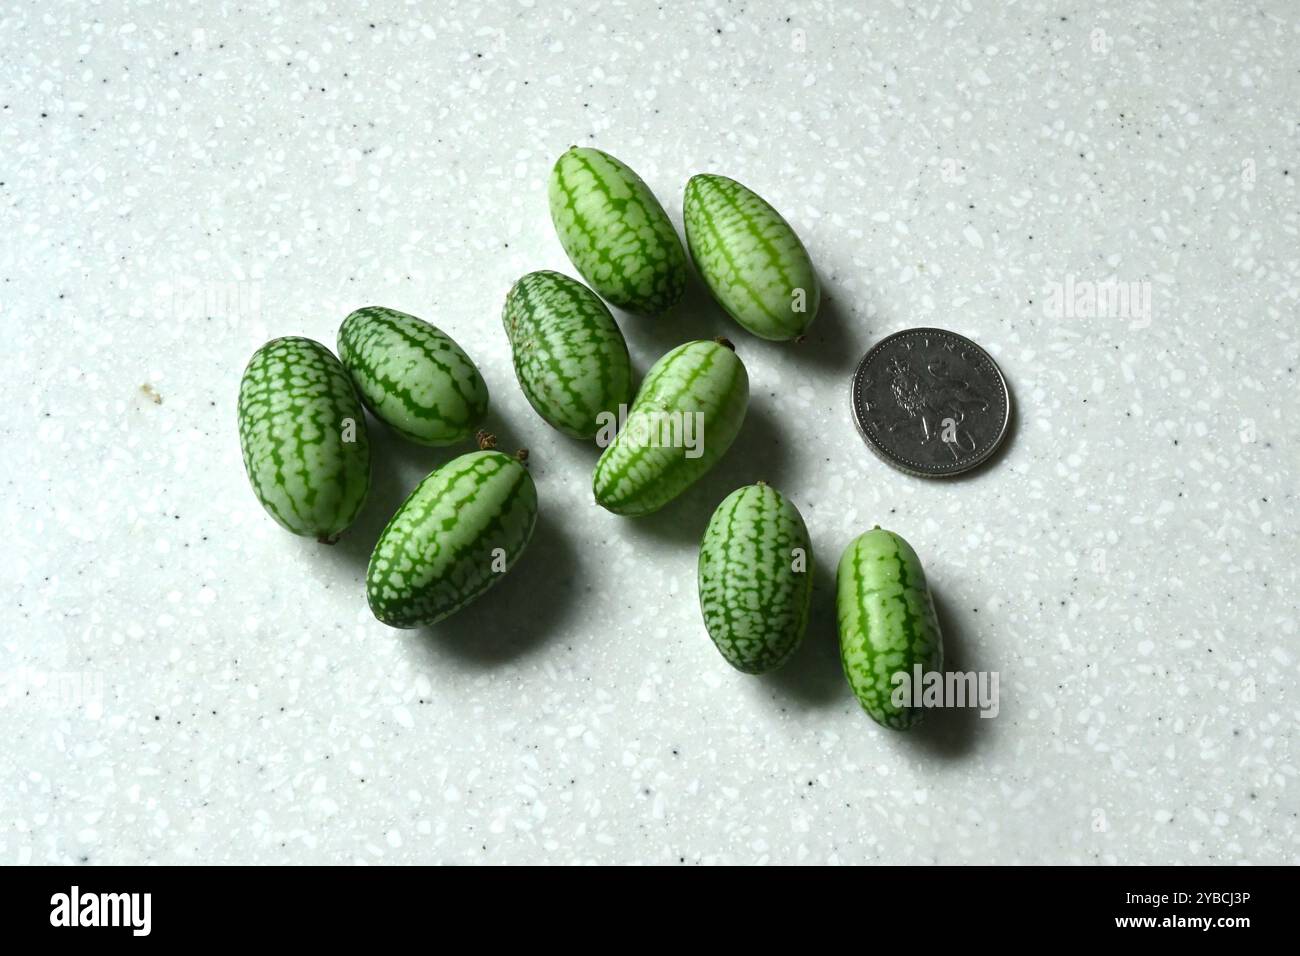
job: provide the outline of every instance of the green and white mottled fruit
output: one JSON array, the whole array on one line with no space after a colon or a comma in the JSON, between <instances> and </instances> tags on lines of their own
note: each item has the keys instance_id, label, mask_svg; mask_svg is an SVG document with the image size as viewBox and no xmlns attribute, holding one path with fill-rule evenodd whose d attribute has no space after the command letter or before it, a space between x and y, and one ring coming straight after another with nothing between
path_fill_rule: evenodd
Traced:
<instances>
[{"instance_id":1,"label":"green and white mottled fruit","mask_svg":"<svg viewBox=\"0 0 1300 956\"><path fill-rule=\"evenodd\" d=\"M812 589L813 557L809 533L797 508L784 495L762 482L737 489L722 502L712 516L701 543L698 570L698 588L701 609L708 633L725 659L738 670L752 674L764 673L782 665L800 645L807 625Z\"/></svg>"},{"instance_id":2,"label":"green and white mottled fruit","mask_svg":"<svg viewBox=\"0 0 1300 956\"><path fill-rule=\"evenodd\" d=\"M846 677L864 709L878 724L895 729L906 729L922 719L923 708L894 704L894 675L902 671L912 677L914 665L920 664L923 674L943 669L942 639L932 599L920 561L908 543L896 533L876 528L854 539L841 557L837 577L837 608L841 658Z\"/></svg>"},{"instance_id":3,"label":"green and white mottled fruit","mask_svg":"<svg viewBox=\"0 0 1300 956\"><path fill-rule=\"evenodd\" d=\"M531 475L519 459L488 448L460 456L430 474L416 488L385 527L373 551L367 571L367 599L373 614L383 623L403 629L436 623L473 601L512 568L532 536L538 512L537 492Z\"/></svg>"},{"instance_id":4,"label":"green and white mottled fruit","mask_svg":"<svg viewBox=\"0 0 1300 956\"><path fill-rule=\"evenodd\" d=\"M300 336L273 339L255 352L243 374L239 390L238 415L243 461L254 491L264 508L280 525L295 534L331 541L351 524L363 506L370 484L370 450L363 409L345 369L325 345Z\"/></svg>"},{"instance_id":5,"label":"green and white mottled fruit","mask_svg":"<svg viewBox=\"0 0 1300 956\"><path fill-rule=\"evenodd\" d=\"M665 354L648 372L624 423L598 460L592 484L597 504L616 514L631 516L650 514L677 496L712 467L733 442L743 423L749 395L748 377L743 364L727 341L690 341Z\"/></svg>"},{"instance_id":6,"label":"green and white mottled fruit","mask_svg":"<svg viewBox=\"0 0 1300 956\"><path fill-rule=\"evenodd\" d=\"M549 180L549 203L552 218L563 249L588 284L611 304L641 315L658 315L677 304L685 290L687 269L684 250L672 223L652 192L634 171L614 157L599 150L573 146L557 160Z\"/></svg>"},{"instance_id":7,"label":"green and white mottled fruit","mask_svg":"<svg viewBox=\"0 0 1300 956\"><path fill-rule=\"evenodd\" d=\"M598 416L603 412L617 416L619 408L630 400L632 387L630 360L626 343L612 315L598 296L576 280L552 271L536 271L522 277L509 291L503 312L503 322L512 347L514 367L523 392L537 413L554 428L579 439L593 439L601 426Z\"/></svg>"},{"instance_id":8,"label":"green and white mottled fruit","mask_svg":"<svg viewBox=\"0 0 1300 956\"><path fill-rule=\"evenodd\" d=\"M472 437L485 417L489 400L487 387L475 364L454 340L432 325L412 315L384 307L369 307L356 310L343 321L338 334L339 354L366 406L374 415L406 439L427 446L449 445Z\"/></svg>"},{"instance_id":9,"label":"green and white mottled fruit","mask_svg":"<svg viewBox=\"0 0 1300 956\"><path fill-rule=\"evenodd\" d=\"M768 340L789 340L801 336L816 316L820 303L820 286L808 253L795 232L780 214L762 198L738 182L719 175L703 174L690 178L685 191L684 220L688 248L698 272L720 306L749 332Z\"/></svg>"}]
</instances>

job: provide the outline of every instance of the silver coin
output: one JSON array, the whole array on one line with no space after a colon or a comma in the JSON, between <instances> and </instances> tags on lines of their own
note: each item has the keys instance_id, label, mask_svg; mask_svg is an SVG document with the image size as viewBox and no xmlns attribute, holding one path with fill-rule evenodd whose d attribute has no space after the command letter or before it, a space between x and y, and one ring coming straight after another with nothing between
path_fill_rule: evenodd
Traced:
<instances>
[{"instance_id":1,"label":"silver coin","mask_svg":"<svg viewBox=\"0 0 1300 956\"><path fill-rule=\"evenodd\" d=\"M1010 420L1010 396L1003 374L990 356L970 339L942 329L920 328L897 332L880 341L863 357L852 378L852 405L855 422L867 445L888 463L909 474L927 477L945 477L964 473L986 461L1004 439Z\"/></svg>"}]
</instances>

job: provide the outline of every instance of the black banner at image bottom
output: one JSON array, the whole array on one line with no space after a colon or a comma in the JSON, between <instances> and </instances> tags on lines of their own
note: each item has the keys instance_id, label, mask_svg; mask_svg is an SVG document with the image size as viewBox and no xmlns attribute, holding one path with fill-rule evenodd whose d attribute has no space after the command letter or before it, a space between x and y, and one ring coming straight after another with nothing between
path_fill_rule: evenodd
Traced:
<instances>
[{"instance_id":1,"label":"black banner at image bottom","mask_svg":"<svg viewBox=\"0 0 1300 956\"><path fill-rule=\"evenodd\" d=\"M721 881L711 874L678 874L656 888L641 883L665 878L631 870L595 881L581 869L546 878L546 892L539 892L536 873L424 868L222 868L209 867L103 868L6 868L1 906L6 926L31 943L49 943L146 945L148 941L219 943L248 941L338 944L373 940L376 929L427 935L436 923L445 931L485 926L558 942L573 932L578 916L594 930L611 922L638 921L642 939L677 945L688 921L717 919L752 907L756 893L783 899L790 879L759 871ZM1282 868L1142 868L1106 869L969 867L965 868L875 868L799 875L810 918L856 915L935 940L972 938L970 933L1001 939L1162 937L1183 942L1194 937L1229 944L1256 930L1278 932L1286 923L1280 911L1292 873ZM794 919L794 910L784 904L765 916L778 922Z\"/></svg>"}]
</instances>

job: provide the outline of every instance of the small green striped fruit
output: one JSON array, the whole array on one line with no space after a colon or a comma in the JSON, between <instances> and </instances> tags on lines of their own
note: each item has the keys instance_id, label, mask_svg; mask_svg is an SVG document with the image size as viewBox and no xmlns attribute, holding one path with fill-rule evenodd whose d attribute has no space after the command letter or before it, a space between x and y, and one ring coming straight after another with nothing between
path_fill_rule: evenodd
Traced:
<instances>
[{"instance_id":1,"label":"small green striped fruit","mask_svg":"<svg viewBox=\"0 0 1300 956\"><path fill-rule=\"evenodd\" d=\"M637 314L656 316L675 305L682 298L686 283L686 259L679 237L659 201L636 173L613 156L596 149L572 147L557 160L550 177L548 193L551 214L561 245L586 282L611 304Z\"/></svg>"},{"instance_id":2,"label":"small green striped fruit","mask_svg":"<svg viewBox=\"0 0 1300 956\"><path fill-rule=\"evenodd\" d=\"M330 543L356 519L368 493L370 478L370 449L362 407L345 369L327 348L314 340L300 337L284 337L271 340L255 352L242 375L238 403L238 418L243 459L253 490L264 508L280 525L296 535L313 536Z\"/></svg>"},{"instance_id":3,"label":"small green striped fruit","mask_svg":"<svg viewBox=\"0 0 1300 956\"><path fill-rule=\"evenodd\" d=\"M901 536L877 527L853 540L840 559L837 577L837 612L842 665L848 681L866 712L882 726L904 730L922 719L923 708L910 706L910 699L900 707L893 699L896 686L893 675L903 672L912 678L914 665L920 664L923 674L943 669L942 641L934 605L919 558Z\"/></svg>"},{"instance_id":4,"label":"small green striped fruit","mask_svg":"<svg viewBox=\"0 0 1300 956\"><path fill-rule=\"evenodd\" d=\"M365 404L374 415L406 439L427 446L449 445L471 437L484 419L488 405L488 388L474 363L455 341L432 325L412 315L385 307L369 307L356 310L343 321L338 334L339 354Z\"/></svg>"},{"instance_id":5,"label":"small green striped fruit","mask_svg":"<svg viewBox=\"0 0 1300 956\"><path fill-rule=\"evenodd\" d=\"M679 346L662 357L647 373L626 420L598 460L592 483L596 502L615 514L637 516L652 513L680 494L718 461L735 439L744 420L749 394L747 372L730 343L724 339L716 341L692 341Z\"/></svg>"},{"instance_id":6,"label":"small green striped fruit","mask_svg":"<svg viewBox=\"0 0 1300 956\"><path fill-rule=\"evenodd\" d=\"M820 303L820 285L807 251L792 228L772 206L745 186L724 176L703 174L690 178L685 191L684 220L688 248L698 272L720 306L749 332L768 340L788 340L802 336L815 317Z\"/></svg>"},{"instance_id":7,"label":"small green striped fruit","mask_svg":"<svg viewBox=\"0 0 1300 956\"><path fill-rule=\"evenodd\" d=\"M797 508L780 493L763 482L738 489L724 499L712 516L701 543L698 570L698 586L701 609L708 633L727 662L744 673L757 674L776 669L790 657L802 641L807 624L812 590L813 557L809 533Z\"/></svg>"},{"instance_id":8,"label":"small green striped fruit","mask_svg":"<svg viewBox=\"0 0 1300 956\"><path fill-rule=\"evenodd\" d=\"M541 417L556 429L576 438L592 440L600 429L599 415L604 412L614 415L631 399L631 367L626 343L614 319L600 298L576 280L552 271L536 271L522 277L508 293L502 319L512 348L515 371L525 396Z\"/></svg>"},{"instance_id":9,"label":"small green striped fruit","mask_svg":"<svg viewBox=\"0 0 1300 956\"><path fill-rule=\"evenodd\" d=\"M412 492L383 530L370 559L366 577L368 603L377 620L394 627L407 628L436 623L464 607L498 581L517 561L533 534L539 503L533 479L520 459L491 449L492 436L480 435L481 450L460 456L428 475Z\"/></svg>"}]
</instances>

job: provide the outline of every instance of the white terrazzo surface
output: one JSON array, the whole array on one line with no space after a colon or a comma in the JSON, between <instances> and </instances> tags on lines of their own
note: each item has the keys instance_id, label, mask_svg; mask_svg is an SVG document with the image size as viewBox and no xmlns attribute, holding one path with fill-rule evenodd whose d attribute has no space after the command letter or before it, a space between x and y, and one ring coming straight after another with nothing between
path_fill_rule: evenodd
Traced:
<instances>
[{"instance_id":1,"label":"white terrazzo surface","mask_svg":"<svg viewBox=\"0 0 1300 956\"><path fill-rule=\"evenodd\" d=\"M1300 287L1300 4L1167 2L586 4L106 3L5 2L0 10L0 317L4 331L0 681L0 860L7 862L1297 862L1297 442ZM591 503L593 453L537 420L515 385L498 311L511 281L532 268L569 268L549 223L544 182L553 159L572 142L606 148L637 168L680 224L681 187L694 171L729 173L770 198L802 232L830 299L802 348L758 342L721 318L696 289L677 318L623 323L640 370L677 341L729 332L749 367L755 391L746 431L716 472L654 520L619 520ZM405 491L450 454L403 445L376 427L375 492L358 526L334 549L286 535L260 511L242 471L234 417L238 377L251 351L275 334L306 334L331 344L343 315L364 303L401 307L447 329L482 365L503 444L529 446L545 516L524 564L478 605L430 633L389 631L367 613L361 581L370 543ZM877 522L905 534L926 561L955 665L1000 673L1000 715L947 712L909 736L882 731L861 712L838 671L831 594L834 560L853 535ZM883 333L933 323L975 337L1002 363L1020 410L1007 451L978 475L942 485L895 474L868 453L848 417L848 377L858 356ZM708 641L695 606L695 545L713 506L734 486L764 477L802 508L821 560L813 626L797 659L767 679L731 672ZM1144 283L1151 315L1049 315L1052 283Z\"/></svg>"}]
</instances>

